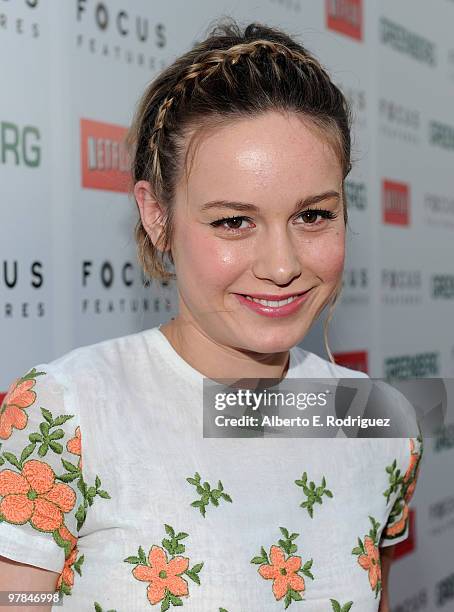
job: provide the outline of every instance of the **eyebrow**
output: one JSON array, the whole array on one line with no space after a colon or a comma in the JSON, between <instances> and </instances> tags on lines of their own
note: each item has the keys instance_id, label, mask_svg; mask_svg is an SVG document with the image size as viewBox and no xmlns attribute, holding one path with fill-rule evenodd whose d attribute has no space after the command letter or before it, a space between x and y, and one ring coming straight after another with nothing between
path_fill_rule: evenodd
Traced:
<instances>
[{"instance_id":1,"label":"eyebrow","mask_svg":"<svg viewBox=\"0 0 454 612\"><path fill-rule=\"evenodd\" d=\"M206 203L201 206L201 211L205 211L214 208L226 208L246 212L260 212L260 208L258 206L248 203L235 201L215 200ZM297 212L305 207L319 203L325 200L335 198L339 200L341 195L337 191L331 190L326 192L309 196L301 200L297 201L293 212Z\"/></svg>"}]
</instances>

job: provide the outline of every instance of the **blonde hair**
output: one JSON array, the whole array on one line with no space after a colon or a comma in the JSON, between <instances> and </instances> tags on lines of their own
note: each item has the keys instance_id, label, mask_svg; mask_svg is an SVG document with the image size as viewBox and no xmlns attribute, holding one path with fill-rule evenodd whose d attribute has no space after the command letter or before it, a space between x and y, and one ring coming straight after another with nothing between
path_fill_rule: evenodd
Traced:
<instances>
[{"instance_id":1,"label":"blonde hair","mask_svg":"<svg viewBox=\"0 0 454 612\"><path fill-rule=\"evenodd\" d=\"M151 82L140 99L127 138L131 159L132 186L141 179L149 182L156 198L164 209L163 227L157 243L153 244L139 216L135 229L138 260L146 276L166 281L177 278L167 267L165 259L174 264L171 248L173 236L173 221L175 189L182 172L188 172L187 161L195 141L207 130L225 125L238 118L252 118L271 110L298 114L311 127L319 131L332 147L341 162L344 180L351 168L351 113L347 100L317 59L299 43L281 30L256 23L249 24L243 31L233 19L219 20L205 39L180 56ZM343 183L344 220L347 225L347 208ZM336 293L330 307L329 320L337 300ZM330 360L334 362L327 343L325 330L325 343Z\"/></svg>"}]
</instances>

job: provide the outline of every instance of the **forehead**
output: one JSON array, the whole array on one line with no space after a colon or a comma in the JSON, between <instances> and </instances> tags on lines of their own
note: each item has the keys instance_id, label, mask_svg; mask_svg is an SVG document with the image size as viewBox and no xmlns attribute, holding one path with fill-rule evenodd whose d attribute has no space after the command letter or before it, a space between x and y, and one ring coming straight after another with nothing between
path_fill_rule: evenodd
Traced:
<instances>
[{"instance_id":1,"label":"forehead","mask_svg":"<svg viewBox=\"0 0 454 612\"><path fill-rule=\"evenodd\" d=\"M267 197L293 198L329 189L340 188L342 181L342 171L341 164L328 139L309 119L303 119L293 114L270 112L254 118L237 119L222 126L203 131L195 138L193 150L190 155L187 182L188 198L195 199L211 197L248 198L252 202L259 197L266 201Z\"/></svg>"}]
</instances>

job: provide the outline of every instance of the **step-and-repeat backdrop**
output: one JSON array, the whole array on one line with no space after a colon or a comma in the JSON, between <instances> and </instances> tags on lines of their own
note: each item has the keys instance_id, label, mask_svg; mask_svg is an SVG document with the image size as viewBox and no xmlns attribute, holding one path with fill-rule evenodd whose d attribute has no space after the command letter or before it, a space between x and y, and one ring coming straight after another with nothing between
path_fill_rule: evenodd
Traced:
<instances>
[{"instance_id":1,"label":"step-and-repeat backdrop","mask_svg":"<svg viewBox=\"0 0 454 612\"><path fill-rule=\"evenodd\" d=\"M351 101L355 117L353 145L354 166L347 183L350 216L344 287L330 330L330 345L339 363L368 372L374 378L454 377L454 335L452 322L454 288L454 2L450 0L417 1L413 0L268 0L240 2L217 0L103 0L3 0L0 4L0 46L2 89L0 100L0 325L1 343L0 392L5 392L11 380L36 363L52 360L75 347L151 327L170 318L176 311L176 287L154 281L147 285L137 264L133 230L137 216L136 205L126 192L128 161L122 141L137 101L146 84L174 58L204 36L213 19L228 14L245 24L255 20L286 28L320 58ZM454 423L447 423L436 438L426 440L422 471L411 514L411 538L400 545L391 578L393 612L454 610L454 484L451 467L454 460ZM324 356L321 324L317 324L301 345Z\"/></svg>"}]
</instances>

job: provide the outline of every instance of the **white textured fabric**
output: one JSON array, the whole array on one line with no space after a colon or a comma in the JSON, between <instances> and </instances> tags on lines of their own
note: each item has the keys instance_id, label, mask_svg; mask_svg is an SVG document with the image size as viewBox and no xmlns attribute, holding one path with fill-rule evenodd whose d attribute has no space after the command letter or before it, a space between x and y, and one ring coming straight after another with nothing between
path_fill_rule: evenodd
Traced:
<instances>
[{"instance_id":1,"label":"white textured fabric","mask_svg":"<svg viewBox=\"0 0 454 612\"><path fill-rule=\"evenodd\" d=\"M397 543L408 536L408 509L399 486L384 496L397 469L410 485L419 451L415 439L202 438L202 376L178 355L158 327L145 331L79 348L51 362L37 365L27 378L14 381L4 402L0 475L0 555L61 573L58 582L68 593L59 609L71 612L94 610L129 612L171 609L180 599L186 612L255 612L284 610L288 589L293 589L292 609L330 612L333 599L344 605L352 600L351 612L376 612L380 601L378 576L374 561L377 547ZM295 346L291 351L287 378L348 378L368 375L338 366ZM321 503L313 503L313 517L302 503L310 498L300 482L305 471L317 490L323 479L332 496L321 492ZM197 473L213 492L210 501L197 486ZM205 500L205 515L191 502ZM20 463L14 466L8 453L13 453ZM415 486L406 494L407 503ZM384 537L387 523L390 537Z\"/></svg>"}]
</instances>

